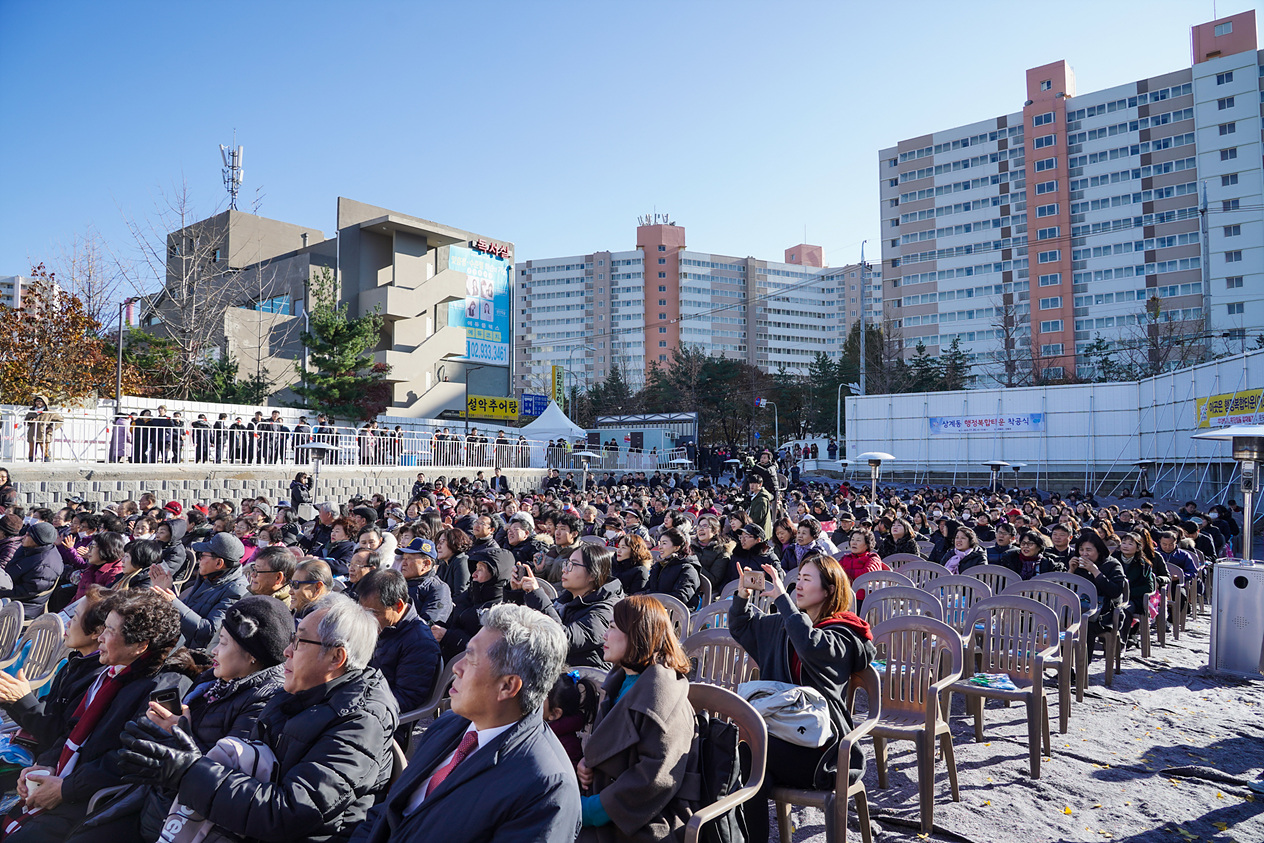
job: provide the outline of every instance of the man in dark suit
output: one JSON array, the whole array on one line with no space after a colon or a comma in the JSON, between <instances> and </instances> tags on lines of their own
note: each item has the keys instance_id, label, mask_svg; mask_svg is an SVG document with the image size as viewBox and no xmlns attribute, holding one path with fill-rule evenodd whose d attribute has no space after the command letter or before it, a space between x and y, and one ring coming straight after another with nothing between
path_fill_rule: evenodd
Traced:
<instances>
[{"instance_id":1,"label":"man in dark suit","mask_svg":"<svg viewBox=\"0 0 1264 843\"><path fill-rule=\"evenodd\" d=\"M381 804L374 808L352 837L352 843L421 843L425 841L520 841L534 843L572 843L579 830L581 810L577 777L564 749L543 720L539 709L566 664L567 645L563 628L542 614L522 606L503 603L487 611L482 628L469 642L464 659L457 664L451 692L452 708L423 734L405 771Z\"/></svg>"}]
</instances>

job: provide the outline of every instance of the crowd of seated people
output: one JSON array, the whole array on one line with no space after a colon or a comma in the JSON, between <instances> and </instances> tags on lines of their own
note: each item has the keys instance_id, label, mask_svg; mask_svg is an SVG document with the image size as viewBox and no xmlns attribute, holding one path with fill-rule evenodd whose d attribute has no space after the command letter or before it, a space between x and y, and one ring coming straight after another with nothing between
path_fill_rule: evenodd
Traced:
<instances>
[{"instance_id":1,"label":"crowd of seated people","mask_svg":"<svg viewBox=\"0 0 1264 843\"><path fill-rule=\"evenodd\" d=\"M262 497L208 501L140 500L24 507L6 471L0 491L0 597L18 603L25 620L56 613L64 620L66 659L45 688L34 689L23 670L0 671L0 708L30 760L10 782L12 806L0 821L2 840L118 843L202 837L253 841L678 840L701 799L695 718L688 694L690 666L666 604L699 610L705 595L733 594L726 625L766 680L813 687L826 698L835 742L811 748L771 738L764 789L742 808L752 839L767 839L772 787L831 788L838 775L836 741L854 722L844 697L848 679L876 656L869 627L857 614L851 582L898 554L937 562L954 575L985 565L1002 566L1023 579L1060 571L1092 579L1104 609L1119 608L1128 634L1176 565L1190 581L1245 540L1231 505L1158 512L1146 501L1132 509L1080 499L923 488L893 492L874 502L848 485L802 484L774 498L757 472L745 487L661 475L595 478L586 490L554 475L538 490L519 493L475 479L418 480L407 503L377 495L294 505ZM764 573L768 590L759 604L740 580L748 570ZM447 713L425 711L447 680ZM860 776L865 755L855 746L847 776ZM1102 633L1115 615L1104 610L1089 632ZM401 774L395 751L409 755Z\"/></svg>"}]
</instances>

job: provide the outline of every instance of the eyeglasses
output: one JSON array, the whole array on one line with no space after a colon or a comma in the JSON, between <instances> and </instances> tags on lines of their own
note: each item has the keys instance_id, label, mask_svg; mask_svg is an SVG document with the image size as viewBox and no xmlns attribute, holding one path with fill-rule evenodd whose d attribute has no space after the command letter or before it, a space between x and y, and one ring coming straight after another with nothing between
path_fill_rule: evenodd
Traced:
<instances>
[{"instance_id":1,"label":"eyeglasses","mask_svg":"<svg viewBox=\"0 0 1264 843\"><path fill-rule=\"evenodd\" d=\"M562 566L563 571L570 571L577 567L588 570L588 566L581 562L574 562L573 560L567 559Z\"/></svg>"},{"instance_id":2,"label":"eyeglasses","mask_svg":"<svg viewBox=\"0 0 1264 843\"><path fill-rule=\"evenodd\" d=\"M262 570L257 568L252 570L252 575L271 574L276 574L282 572L270 570Z\"/></svg>"},{"instance_id":3,"label":"eyeglasses","mask_svg":"<svg viewBox=\"0 0 1264 843\"><path fill-rule=\"evenodd\" d=\"M321 581L315 580L292 580L290 585L299 587L307 585L312 585L317 584Z\"/></svg>"},{"instance_id":4,"label":"eyeglasses","mask_svg":"<svg viewBox=\"0 0 1264 843\"><path fill-rule=\"evenodd\" d=\"M299 637L297 632L290 638L290 644L291 648L296 648L298 644L305 643L323 647L324 645L322 641L304 638Z\"/></svg>"}]
</instances>

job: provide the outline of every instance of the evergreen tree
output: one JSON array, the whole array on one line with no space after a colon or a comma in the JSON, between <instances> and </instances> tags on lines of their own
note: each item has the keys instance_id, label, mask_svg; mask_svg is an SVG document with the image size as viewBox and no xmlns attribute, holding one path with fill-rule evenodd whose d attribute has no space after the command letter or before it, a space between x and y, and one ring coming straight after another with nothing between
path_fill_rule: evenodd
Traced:
<instances>
[{"instance_id":1,"label":"evergreen tree","mask_svg":"<svg viewBox=\"0 0 1264 843\"><path fill-rule=\"evenodd\" d=\"M972 364L968 353L961 349L959 338L954 338L950 344L947 351L943 353L939 362L942 375L942 384L940 388L947 391L954 391L966 389L975 377L970 372Z\"/></svg>"},{"instance_id":2,"label":"evergreen tree","mask_svg":"<svg viewBox=\"0 0 1264 843\"><path fill-rule=\"evenodd\" d=\"M919 340L915 348L915 353L908 363L908 387L907 391L914 392L936 391L940 389L943 378L943 374L938 359L930 356L924 342Z\"/></svg>"},{"instance_id":3,"label":"evergreen tree","mask_svg":"<svg viewBox=\"0 0 1264 843\"><path fill-rule=\"evenodd\" d=\"M301 339L310 352L311 369L305 372L306 384L292 387L294 392L306 401L307 405L332 417L355 421L367 421L382 413L391 401L391 388L384 378L390 371L390 365L372 362L371 355L380 338L383 320L378 311L355 319L347 316L347 303L338 304L337 284L328 268L312 281L312 305L309 316L311 330L303 332ZM303 376L302 366L296 363L296 370Z\"/></svg>"}]
</instances>

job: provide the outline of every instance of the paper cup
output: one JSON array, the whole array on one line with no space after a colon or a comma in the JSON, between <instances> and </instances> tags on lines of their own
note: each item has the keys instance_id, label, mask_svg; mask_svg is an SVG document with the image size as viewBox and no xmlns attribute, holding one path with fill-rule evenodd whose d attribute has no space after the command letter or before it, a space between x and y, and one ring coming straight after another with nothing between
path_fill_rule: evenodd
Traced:
<instances>
[{"instance_id":1,"label":"paper cup","mask_svg":"<svg viewBox=\"0 0 1264 843\"><path fill-rule=\"evenodd\" d=\"M34 770L27 773L26 779L28 794L33 793L43 784L45 778L51 775L51 772L46 770Z\"/></svg>"}]
</instances>

